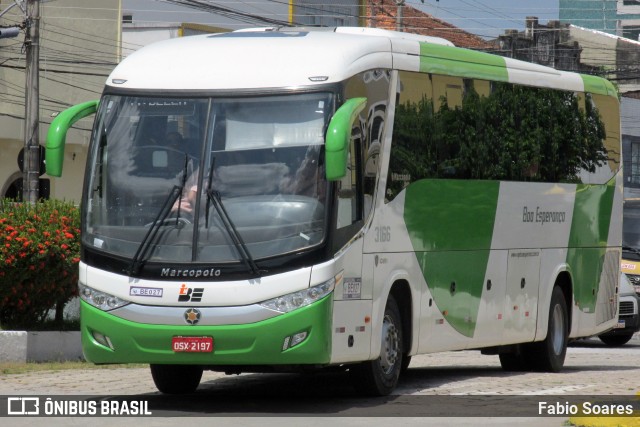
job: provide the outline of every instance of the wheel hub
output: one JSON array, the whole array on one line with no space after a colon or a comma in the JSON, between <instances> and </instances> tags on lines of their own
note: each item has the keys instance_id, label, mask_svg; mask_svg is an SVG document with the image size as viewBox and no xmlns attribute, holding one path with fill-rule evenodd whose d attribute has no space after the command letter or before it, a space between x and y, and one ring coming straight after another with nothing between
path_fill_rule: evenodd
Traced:
<instances>
[{"instance_id":1,"label":"wheel hub","mask_svg":"<svg viewBox=\"0 0 640 427\"><path fill-rule=\"evenodd\" d=\"M399 348L398 330L391 317L386 315L383 322L382 329L382 338L380 360L380 366L385 374L390 374L399 360Z\"/></svg>"}]
</instances>

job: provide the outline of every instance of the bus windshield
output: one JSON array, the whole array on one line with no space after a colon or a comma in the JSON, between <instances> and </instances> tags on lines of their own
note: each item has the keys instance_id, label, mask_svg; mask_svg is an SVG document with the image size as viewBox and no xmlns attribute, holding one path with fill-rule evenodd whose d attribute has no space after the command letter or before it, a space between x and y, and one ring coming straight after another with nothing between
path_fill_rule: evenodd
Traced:
<instances>
[{"instance_id":1,"label":"bus windshield","mask_svg":"<svg viewBox=\"0 0 640 427\"><path fill-rule=\"evenodd\" d=\"M93 136L92 151L90 155L83 239L86 247L127 258L144 257L144 261L217 263L246 262L298 251L321 244L325 235L327 197L323 149L325 128L333 109L333 96L327 92L302 94L235 98L189 97L189 98L107 95L101 101Z\"/></svg>"}]
</instances>

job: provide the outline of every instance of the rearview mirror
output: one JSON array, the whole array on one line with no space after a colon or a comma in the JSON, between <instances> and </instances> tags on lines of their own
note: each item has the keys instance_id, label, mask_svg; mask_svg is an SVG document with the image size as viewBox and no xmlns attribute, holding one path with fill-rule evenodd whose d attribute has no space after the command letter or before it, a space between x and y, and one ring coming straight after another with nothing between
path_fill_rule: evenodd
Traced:
<instances>
[{"instance_id":1,"label":"rearview mirror","mask_svg":"<svg viewBox=\"0 0 640 427\"><path fill-rule=\"evenodd\" d=\"M59 113L52 122L47 135L45 157L46 173L51 176L60 177L62 173L64 158L64 151L67 133L73 124L79 120L96 112L99 101L95 100L73 106Z\"/></svg>"},{"instance_id":2,"label":"rearview mirror","mask_svg":"<svg viewBox=\"0 0 640 427\"><path fill-rule=\"evenodd\" d=\"M365 107L367 102L367 98L361 97L347 100L335 113L330 121L327 131L325 146L326 174L327 181L336 181L341 179L347 174L347 163L348 159L349 145L355 120L357 119L359 114Z\"/></svg>"}]
</instances>

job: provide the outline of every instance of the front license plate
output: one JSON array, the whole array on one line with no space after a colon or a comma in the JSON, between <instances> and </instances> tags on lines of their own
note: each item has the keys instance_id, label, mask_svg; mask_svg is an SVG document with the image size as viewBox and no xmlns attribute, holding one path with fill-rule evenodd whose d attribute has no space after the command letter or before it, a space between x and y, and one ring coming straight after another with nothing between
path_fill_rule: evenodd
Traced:
<instances>
[{"instance_id":1,"label":"front license plate","mask_svg":"<svg viewBox=\"0 0 640 427\"><path fill-rule=\"evenodd\" d=\"M172 338L172 350L175 352L200 352L207 353L213 351L213 337L190 337L178 336Z\"/></svg>"},{"instance_id":2,"label":"front license plate","mask_svg":"<svg viewBox=\"0 0 640 427\"><path fill-rule=\"evenodd\" d=\"M619 320L615 327L613 328L618 329L625 328L625 320Z\"/></svg>"}]
</instances>

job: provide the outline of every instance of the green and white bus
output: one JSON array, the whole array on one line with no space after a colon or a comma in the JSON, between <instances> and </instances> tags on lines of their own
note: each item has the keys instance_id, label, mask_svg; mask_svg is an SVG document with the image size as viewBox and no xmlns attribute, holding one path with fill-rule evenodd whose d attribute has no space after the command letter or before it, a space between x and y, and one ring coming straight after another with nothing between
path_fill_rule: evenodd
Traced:
<instances>
[{"instance_id":1,"label":"green and white bus","mask_svg":"<svg viewBox=\"0 0 640 427\"><path fill-rule=\"evenodd\" d=\"M55 119L47 140L47 174L60 176L66 131L79 119L95 113L82 202L82 248L79 282L83 352L95 364L148 363L157 388L164 393L189 393L198 387L204 369L230 373L344 368L361 392L376 395L390 394L413 355L474 348L499 357L504 369L561 370L569 340L598 334L616 325L621 245L622 186L619 111L616 89L605 80L458 48L441 39L363 28L261 29L174 39L144 47L121 62L109 76L101 99L71 107Z\"/></svg>"}]
</instances>

